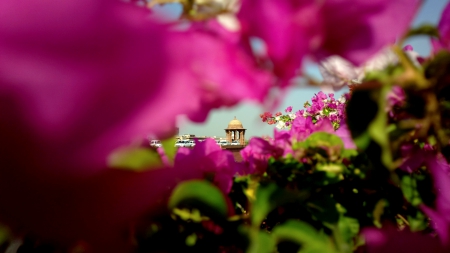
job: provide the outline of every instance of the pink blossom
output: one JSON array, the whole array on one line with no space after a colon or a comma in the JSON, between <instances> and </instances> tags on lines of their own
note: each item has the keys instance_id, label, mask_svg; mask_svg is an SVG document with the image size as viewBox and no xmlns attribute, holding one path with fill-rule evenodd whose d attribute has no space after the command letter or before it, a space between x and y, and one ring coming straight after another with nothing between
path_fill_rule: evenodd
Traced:
<instances>
[{"instance_id":1,"label":"pink blossom","mask_svg":"<svg viewBox=\"0 0 450 253\"><path fill-rule=\"evenodd\" d=\"M4 207L0 211L0 222L10 227L14 233L31 233L42 239L69 247L78 241L87 242L94 252L124 252L127 238L124 233L132 221L149 210L153 212L164 210L167 197L176 183L182 180L199 177L195 172L170 169L162 169L139 173L128 172L109 169L106 165L107 155L114 149L150 132L157 135L173 134L175 115L185 110L183 103L172 103L168 106L160 106L170 101L179 101L180 94L175 91L185 88L184 84L166 82L172 53L169 47L177 37L166 29L148 18L148 11L116 1L103 0L57 1L53 0L41 2L7 0L0 2L0 98L0 165L0 195Z\"/></svg>"},{"instance_id":2,"label":"pink blossom","mask_svg":"<svg viewBox=\"0 0 450 253\"><path fill-rule=\"evenodd\" d=\"M393 86L391 92L389 92L387 99L388 110L391 110L393 107L398 106L396 107L401 106L403 105L406 98L405 92L403 90L400 86Z\"/></svg>"},{"instance_id":3,"label":"pink blossom","mask_svg":"<svg viewBox=\"0 0 450 253\"><path fill-rule=\"evenodd\" d=\"M399 231L391 225L392 226L386 226L381 229L370 228L363 231L363 235L365 240L367 253L396 253L400 252L417 253L427 252L440 253L448 252L449 249L445 247L434 237L430 235L426 235L405 230L403 231Z\"/></svg>"},{"instance_id":4,"label":"pink blossom","mask_svg":"<svg viewBox=\"0 0 450 253\"><path fill-rule=\"evenodd\" d=\"M356 149L356 146L352 139L350 131L348 128L346 123L342 122L341 121L339 128L333 133L336 135L342 140L346 149Z\"/></svg>"},{"instance_id":5,"label":"pink blossom","mask_svg":"<svg viewBox=\"0 0 450 253\"><path fill-rule=\"evenodd\" d=\"M287 155L288 154L293 154L292 145L291 135L290 131L286 131L282 130L280 131L276 129L274 129L274 138L269 141L272 145L278 148L283 150L283 154L282 155L283 157ZM279 153L274 153L277 154Z\"/></svg>"},{"instance_id":6,"label":"pink blossom","mask_svg":"<svg viewBox=\"0 0 450 253\"><path fill-rule=\"evenodd\" d=\"M320 121L315 124L312 123L312 117L298 117L292 122L292 127L290 133L293 139L298 141L302 141L308 137L312 133L320 131L334 134L341 138L344 144L344 148L351 149L357 148L353 141L350 133L346 124L342 122L340 126L336 131L333 127L332 123L328 118L324 118Z\"/></svg>"},{"instance_id":7,"label":"pink blossom","mask_svg":"<svg viewBox=\"0 0 450 253\"><path fill-rule=\"evenodd\" d=\"M298 141L305 139L308 136L315 131L315 127L310 116L306 117L300 116L302 117L296 117L292 123L291 129L290 132L292 137Z\"/></svg>"},{"instance_id":8,"label":"pink blossom","mask_svg":"<svg viewBox=\"0 0 450 253\"><path fill-rule=\"evenodd\" d=\"M232 106L243 100L251 100L262 103L272 85L272 79L268 72L258 68L255 61L241 45L239 34L225 29L214 20L195 23L186 31L173 32L171 38L166 45L172 51L167 60L170 65L167 70L169 73L165 82L169 85L175 83L181 84L171 95L178 97L176 105L182 105L183 109L178 112L187 115L192 121L203 122L211 109L227 106Z\"/></svg>"},{"instance_id":9,"label":"pink blossom","mask_svg":"<svg viewBox=\"0 0 450 253\"><path fill-rule=\"evenodd\" d=\"M450 211L450 174L449 176L450 169L449 165L443 157L434 155L430 152L422 153L424 160L425 164L432 174L437 194L436 205L435 207L429 207L422 204L421 208L431 219L431 223L436 231L439 237L443 244L450 248L450 218L447 216Z\"/></svg>"},{"instance_id":10,"label":"pink blossom","mask_svg":"<svg viewBox=\"0 0 450 253\"><path fill-rule=\"evenodd\" d=\"M401 146L400 150L403 161L399 168L410 173L414 172L422 166L423 166L428 156L433 155L435 151L433 149L431 145L425 144L423 148L416 144L410 143L406 143Z\"/></svg>"},{"instance_id":11,"label":"pink blossom","mask_svg":"<svg viewBox=\"0 0 450 253\"><path fill-rule=\"evenodd\" d=\"M336 0L323 1L291 0L278 1L274 0L244 0L238 17L241 21L243 33L248 36L254 36L260 38L266 43L268 56L273 62L275 74L284 80L292 78L299 67L304 56L310 54L320 60L332 55L340 55L354 64L358 65L364 62L387 45L393 42L406 31L418 7L420 0L400 0L396 1L384 0L371 1L359 0L344 1Z\"/></svg>"},{"instance_id":12,"label":"pink blossom","mask_svg":"<svg viewBox=\"0 0 450 253\"><path fill-rule=\"evenodd\" d=\"M441 18L438 24L438 29L440 33L440 38L438 39L431 39L433 50L436 54L439 50L450 50L450 2L445 8L442 13Z\"/></svg>"},{"instance_id":13,"label":"pink blossom","mask_svg":"<svg viewBox=\"0 0 450 253\"><path fill-rule=\"evenodd\" d=\"M147 12L143 9L113 1L81 1L71 2L51 1L44 4L37 2L32 3L20 1L3 1L0 5L0 46L2 53L0 60L0 92L2 108L9 108L8 112L1 112L1 121L10 124L18 138L26 140L35 157L39 157L40 163L45 160L49 167L66 162L66 169L72 168L89 170L104 167L106 154L119 145L128 144L131 138L142 136L149 131L158 134L170 134L174 128L174 113L181 109L181 105L168 108L160 107L161 101L160 96L170 95L180 84L160 85L164 79L167 62L165 58L168 53L165 45L169 35L164 29L147 18ZM12 149L18 141L11 134L3 138L2 144L11 146L10 153L24 152ZM154 124L154 117L159 119L158 124Z\"/></svg>"},{"instance_id":14,"label":"pink blossom","mask_svg":"<svg viewBox=\"0 0 450 253\"><path fill-rule=\"evenodd\" d=\"M285 110L286 113L291 112L292 112L292 106L288 106Z\"/></svg>"},{"instance_id":15,"label":"pink blossom","mask_svg":"<svg viewBox=\"0 0 450 253\"><path fill-rule=\"evenodd\" d=\"M448 247L450 247L450 220L447 215L450 211L450 174L449 176L450 166L442 156L443 155L438 154L432 149L430 145L426 144L424 148L420 148L418 145L408 144L402 146L402 156L404 157L403 164L399 167L402 169L409 172L413 172L422 166L426 166L432 175L437 194L436 205L435 207L430 207L423 204L419 207L431 218L431 224L437 232L442 243Z\"/></svg>"},{"instance_id":16,"label":"pink blossom","mask_svg":"<svg viewBox=\"0 0 450 253\"><path fill-rule=\"evenodd\" d=\"M194 172L199 171L205 175L212 174L213 178L213 183L217 185L224 193L229 193L233 182L233 178L238 172L238 168L240 168L234 160L233 154L229 151L223 150L213 139L209 138L202 142L198 142L193 149L184 148L180 148L176 154L174 167L183 170L193 171Z\"/></svg>"},{"instance_id":17,"label":"pink blossom","mask_svg":"<svg viewBox=\"0 0 450 253\"><path fill-rule=\"evenodd\" d=\"M250 139L249 144L240 152L243 159L243 165L246 169L243 175L248 174L257 173L261 174L265 172L268 165L268 161L270 157L274 157L276 159L281 157L292 151L290 140L290 136L289 132L285 131L279 131L275 130L275 135L273 140L267 141L261 138L254 137Z\"/></svg>"}]
</instances>

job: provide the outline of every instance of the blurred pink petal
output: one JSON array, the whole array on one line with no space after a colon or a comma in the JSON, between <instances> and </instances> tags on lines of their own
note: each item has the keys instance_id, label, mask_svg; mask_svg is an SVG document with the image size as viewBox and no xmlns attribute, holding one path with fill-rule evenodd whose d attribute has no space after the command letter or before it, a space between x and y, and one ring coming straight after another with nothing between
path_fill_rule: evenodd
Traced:
<instances>
[{"instance_id":1,"label":"blurred pink petal","mask_svg":"<svg viewBox=\"0 0 450 253\"><path fill-rule=\"evenodd\" d=\"M438 29L440 33L440 38L438 39L431 39L433 51L435 52L435 53L442 49L446 50L450 50L450 3L448 3L442 13L441 18L438 24Z\"/></svg>"},{"instance_id":2,"label":"blurred pink petal","mask_svg":"<svg viewBox=\"0 0 450 253\"><path fill-rule=\"evenodd\" d=\"M196 122L203 122L211 109L232 106L243 100L251 100L259 102L263 102L272 84L270 75L262 70L258 69L253 59L243 50L235 33L225 30L212 22L194 25L190 30L176 34L177 38L170 41L168 45L171 49L171 65L168 83L183 83L185 87L179 87L175 92L181 96L179 100L184 107L184 113L192 120Z\"/></svg>"},{"instance_id":3,"label":"blurred pink petal","mask_svg":"<svg viewBox=\"0 0 450 253\"><path fill-rule=\"evenodd\" d=\"M50 1L45 2L18 1L1 1L0 6L0 47L2 54L0 61L0 95L2 99L2 108L8 108L9 112L2 112L0 116L2 123L0 128L4 128L3 122L8 122L17 130L26 132L27 143L32 147L41 161L47 160L49 167L62 162L67 162L67 168L88 169L104 167L106 154L119 145L128 144L132 138L138 137L150 132L157 134L168 134L173 132L175 115L182 106L177 104L165 108L158 105L170 98L171 91L181 84L161 85L165 75L167 50L165 46L168 35L163 28L148 19L148 13L143 9L113 1L88 1L84 0L72 2ZM3 145L9 145L20 140L5 136ZM25 134L18 134L17 138L25 138ZM158 118L158 125L153 119Z\"/></svg>"},{"instance_id":4,"label":"blurred pink petal","mask_svg":"<svg viewBox=\"0 0 450 253\"><path fill-rule=\"evenodd\" d=\"M283 152L282 156L286 156L288 154L293 154L291 139L291 135L290 131L286 131L274 129L274 138L270 140L270 143L276 147L281 149L284 151Z\"/></svg>"},{"instance_id":5,"label":"blurred pink petal","mask_svg":"<svg viewBox=\"0 0 450 253\"><path fill-rule=\"evenodd\" d=\"M445 245L450 247L450 218L448 215L450 211L450 183L449 166L446 162L444 158L429 153L424 155L425 164L430 171L433 177L435 189L437 194L436 204L435 208L428 207L424 205L421 206L421 209L431 218L431 222L433 226L436 230L440 239Z\"/></svg>"},{"instance_id":6,"label":"blurred pink petal","mask_svg":"<svg viewBox=\"0 0 450 253\"><path fill-rule=\"evenodd\" d=\"M303 140L312 133L314 132L315 128L315 127L310 116L306 117L301 116L297 117L296 117L292 123L292 126L290 132L291 132L291 136L298 141L302 141Z\"/></svg>"},{"instance_id":7,"label":"blurred pink petal","mask_svg":"<svg viewBox=\"0 0 450 253\"><path fill-rule=\"evenodd\" d=\"M96 175L87 177L83 176L63 175L56 173L45 173L38 171L27 173L11 168L8 172L2 171L0 178L0 186L2 205L0 212L1 223L7 225L17 234L32 234L42 241L69 248L79 242L86 242L92 252L130 252L130 225L143 215L154 214L165 211L170 193L177 182L202 176L191 171L170 169L157 169L140 173L117 170L106 170Z\"/></svg>"},{"instance_id":8,"label":"blurred pink petal","mask_svg":"<svg viewBox=\"0 0 450 253\"><path fill-rule=\"evenodd\" d=\"M418 145L414 145L413 143L407 143L403 145L402 145L400 149L401 154L402 158L402 163L399 168L410 173L414 172L422 166L423 166L425 160L427 155L427 152L419 147Z\"/></svg>"},{"instance_id":9,"label":"blurred pink petal","mask_svg":"<svg viewBox=\"0 0 450 253\"><path fill-rule=\"evenodd\" d=\"M116 1L101 0L59 1L52 0L40 2L18 0L0 2L0 105L0 196L3 206L0 211L0 222L11 227L14 233L31 233L41 239L65 246L70 246L78 241L86 241L95 252L123 252L127 239L123 233L133 220L148 211L160 211L165 209L165 200L176 183L182 180L199 177L195 171L188 171L168 169L136 173L111 170L106 167L106 158L110 151L146 133L164 135L172 133L176 114L184 110L183 103L175 103L168 106L160 106L178 97L174 96L173 90L183 87L183 83L164 83L168 64L167 57L170 53L166 45L168 40L176 39L161 26L148 19L148 11Z\"/></svg>"},{"instance_id":10,"label":"blurred pink petal","mask_svg":"<svg viewBox=\"0 0 450 253\"><path fill-rule=\"evenodd\" d=\"M342 139L341 140L344 142L344 147L347 149L356 149L356 147L355 143L354 143L349 130L347 126L347 124L342 121L341 122L340 127L333 133Z\"/></svg>"},{"instance_id":11,"label":"blurred pink petal","mask_svg":"<svg viewBox=\"0 0 450 253\"><path fill-rule=\"evenodd\" d=\"M437 253L441 253L448 252L449 249L444 247L436 238L429 235L407 231L397 231L397 229L392 226L386 226L381 229L374 229L376 228L366 229L362 232L366 243L366 253L397 253L401 252L416 253L430 252Z\"/></svg>"},{"instance_id":12,"label":"blurred pink petal","mask_svg":"<svg viewBox=\"0 0 450 253\"><path fill-rule=\"evenodd\" d=\"M392 43L405 33L418 7L420 0L378 0L374 1L358 0L345 1L337 0L320 1L298 0L244 0L238 16L242 24L243 34L260 38L266 43L268 54L274 65L274 73L284 80L288 80L294 76L296 69L300 67L302 59L305 55L312 55L319 60L332 55L339 55L354 64L359 65L366 61L387 45Z\"/></svg>"},{"instance_id":13,"label":"blurred pink petal","mask_svg":"<svg viewBox=\"0 0 450 253\"><path fill-rule=\"evenodd\" d=\"M357 65L362 64L386 46L392 44L406 32L421 2L420 0L396 0L398 1L384 0L369 1L361 0L344 1L336 0L325 1L321 12L325 31L323 45L316 51L316 55L320 58L324 56L335 55L339 55Z\"/></svg>"},{"instance_id":14,"label":"blurred pink petal","mask_svg":"<svg viewBox=\"0 0 450 253\"><path fill-rule=\"evenodd\" d=\"M266 171L268 164L268 160L270 157L279 158L284 154L284 148L278 147L267 141L261 138L255 137L250 139L250 140L247 146L240 152L243 159L244 166L247 170L239 174L243 175L255 173L262 174Z\"/></svg>"},{"instance_id":15,"label":"blurred pink petal","mask_svg":"<svg viewBox=\"0 0 450 253\"><path fill-rule=\"evenodd\" d=\"M293 21L296 11L302 7L305 9L310 6L315 9L314 4L297 3L294 1L279 1L265 0L261 1L253 0L243 0L241 9L237 16L241 20L242 31L244 35L251 37L257 37L263 40L267 48L267 53L273 63L274 73L282 79L286 81L294 75L296 70L300 65L303 57L308 51L309 38L306 30L297 27ZM304 14L309 14L305 19L314 17L313 10L309 11Z\"/></svg>"}]
</instances>

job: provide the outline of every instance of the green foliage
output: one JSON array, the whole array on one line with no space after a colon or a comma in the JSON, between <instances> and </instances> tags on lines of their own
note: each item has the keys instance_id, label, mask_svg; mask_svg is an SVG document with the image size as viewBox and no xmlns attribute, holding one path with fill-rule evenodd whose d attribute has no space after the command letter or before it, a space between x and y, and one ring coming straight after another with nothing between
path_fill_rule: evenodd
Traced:
<instances>
[{"instance_id":1,"label":"green foliage","mask_svg":"<svg viewBox=\"0 0 450 253\"><path fill-rule=\"evenodd\" d=\"M412 37L412 36L425 35L432 37L439 37L439 31L436 27L436 26L429 24L424 24L420 26L415 28L410 29L404 38L405 39Z\"/></svg>"},{"instance_id":2,"label":"green foliage","mask_svg":"<svg viewBox=\"0 0 450 253\"><path fill-rule=\"evenodd\" d=\"M416 180L414 177L410 176L403 176L402 179L401 184L401 188L403 192L404 196L408 202L410 202L413 206L417 206L421 204L422 202L420 195L417 190L417 185Z\"/></svg>"},{"instance_id":3,"label":"green foliage","mask_svg":"<svg viewBox=\"0 0 450 253\"><path fill-rule=\"evenodd\" d=\"M194 180L190 180L192 181L187 181L180 184L175 188L169 200L168 206L170 210L188 203L190 207L197 206L201 210L209 210L218 215L222 217L226 217L228 213L228 206L224 196L222 192L216 187L210 183L206 181Z\"/></svg>"},{"instance_id":4,"label":"green foliage","mask_svg":"<svg viewBox=\"0 0 450 253\"><path fill-rule=\"evenodd\" d=\"M123 147L114 151L108 158L107 162L109 167L122 169L126 169L136 171L143 171L153 167L157 167L162 165L162 163L159 154L155 151L151 149L140 147Z\"/></svg>"},{"instance_id":5,"label":"green foliage","mask_svg":"<svg viewBox=\"0 0 450 253\"><path fill-rule=\"evenodd\" d=\"M339 218L339 213L336 208L337 202L332 197L328 195L321 194L316 196L308 201L307 206L308 209L311 213L313 218L325 224L334 224L338 222Z\"/></svg>"},{"instance_id":6,"label":"green foliage","mask_svg":"<svg viewBox=\"0 0 450 253\"><path fill-rule=\"evenodd\" d=\"M268 184L270 185L261 186L261 185L257 188L255 200L252 205L252 211L251 218L252 224L259 226L266 216L271 211L276 207L275 203L270 201L276 193L280 191L280 188L275 184Z\"/></svg>"},{"instance_id":7,"label":"green foliage","mask_svg":"<svg viewBox=\"0 0 450 253\"><path fill-rule=\"evenodd\" d=\"M387 94L390 90L390 85L377 82L373 82L362 85L354 91L352 98L348 104L347 111L349 122L355 122L348 125L355 142L359 149L363 150L367 150L375 145L379 151L373 159L381 162L381 164L387 168L394 169L387 124L388 120L387 115L385 111ZM384 79L383 74L373 72L371 78L377 78ZM366 100L365 104L369 106L361 107L361 102Z\"/></svg>"},{"instance_id":8,"label":"green foliage","mask_svg":"<svg viewBox=\"0 0 450 253\"><path fill-rule=\"evenodd\" d=\"M173 138L169 138L164 140L163 139L161 143L165 153L169 161L173 161L176 153L177 152L177 148L174 145L175 141L176 143L176 139L175 137L171 137Z\"/></svg>"},{"instance_id":9,"label":"green foliage","mask_svg":"<svg viewBox=\"0 0 450 253\"><path fill-rule=\"evenodd\" d=\"M300 253L317 253L321 252L326 253L331 253L336 252L329 238L325 234L321 233L307 223L301 221L295 220L288 220L288 221L274 228L272 233L278 242L285 241L291 241L301 245Z\"/></svg>"},{"instance_id":10,"label":"green foliage","mask_svg":"<svg viewBox=\"0 0 450 253\"><path fill-rule=\"evenodd\" d=\"M276 244L275 238L269 234L265 232L261 231L256 231L252 233L251 234L251 243L249 247L246 252L247 253L270 253L274 252L274 251Z\"/></svg>"},{"instance_id":11,"label":"green foliage","mask_svg":"<svg viewBox=\"0 0 450 253\"><path fill-rule=\"evenodd\" d=\"M343 216L341 216L338 222L338 228L341 234L343 240L348 244L353 244L353 242L355 238L359 233L360 229L360 225L358 220L354 218ZM354 246L356 245L351 245Z\"/></svg>"}]
</instances>

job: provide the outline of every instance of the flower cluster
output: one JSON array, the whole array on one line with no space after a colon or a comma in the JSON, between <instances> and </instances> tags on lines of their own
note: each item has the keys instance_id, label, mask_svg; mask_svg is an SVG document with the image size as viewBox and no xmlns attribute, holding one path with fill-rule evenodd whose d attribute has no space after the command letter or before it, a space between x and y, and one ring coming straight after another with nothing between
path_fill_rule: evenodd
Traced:
<instances>
[{"instance_id":1,"label":"flower cluster","mask_svg":"<svg viewBox=\"0 0 450 253\"><path fill-rule=\"evenodd\" d=\"M296 113L292 113L292 106L290 106L285 109L286 114L284 116L282 112L278 112L273 115L270 112L266 112L262 114L260 114L260 118L261 118L263 122L268 122L266 123L270 125L277 124L276 127L279 129L290 129L292 122L296 117Z\"/></svg>"},{"instance_id":2,"label":"flower cluster","mask_svg":"<svg viewBox=\"0 0 450 253\"><path fill-rule=\"evenodd\" d=\"M311 117L314 124L321 122L325 118L331 122L335 131L339 128L342 121L345 121L345 107L350 95L348 93L344 94L338 99L335 98L333 93L326 94L320 91L311 99L311 103L308 101L304 103L304 109L300 110L295 113L292 113L292 106L287 107L284 112L288 113L284 115L280 112L278 112L273 116L269 111L259 115L263 122L266 122L270 125L276 124L277 129L291 129L293 120L297 117Z\"/></svg>"}]
</instances>

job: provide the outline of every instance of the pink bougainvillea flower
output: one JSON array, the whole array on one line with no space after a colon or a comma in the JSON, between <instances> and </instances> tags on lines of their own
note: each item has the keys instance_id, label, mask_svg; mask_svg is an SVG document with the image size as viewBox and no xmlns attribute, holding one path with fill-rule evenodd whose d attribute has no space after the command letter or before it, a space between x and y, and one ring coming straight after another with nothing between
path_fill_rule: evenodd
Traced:
<instances>
[{"instance_id":1,"label":"pink bougainvillea flower","mask_svg":"<svg viewBox=\"0 0 450 253\"><path fill-rule=\"evenodd\" d=\"M8 108L7 112L1 111L1 127L5 127L4 122L15 125L15 129L27 132L27 146L34 145L33 155L39 158L40 162L46 161L50 167L65 162L68 168L74 168L78 171L82 169L103 168L105 164L105 157L111 150L119 145L128 144L133 137L142 136L146 133L163 134L173 133L175 116L183 108L181 104L175 102L161 108L160 104L175 99L172 91L183 85L172 83L162 84L166 75L168 50L165 45L168 39L172 39L164 29L147 18L148 13L144 9L114 1L80 1L72 2L50 1L45 3L20 1L1 1L0 6L0 49L2 53L0 60L0 95L2 108ZM24 140L25 134L16 133L20 136L2 135L2 145L10 145L10 153L25 151L15 150L12 144ZM159 118L156 125L154 118Z\"/></svg>"},{"instance_id":2,"label":"pink bougainvillea flower","mask_svg":"<svg viewBox=\"0 0 450 253\"><path fill-rule=\"evenodd\" d=\"M440 33L440 38L438 39L431 39L433 51L436 53L440 50L450 50L450 2L445 8L442 13L441 18L438 24L438 29Z\"/></svg>"},{"instance_id":3,"label":"pink bougainvillea flower","mask_svg":"<svg viewBox=\"0 0 450 253\"><path fill-rule=\"evenodd\" d=\"M293 139L298 141L302 141L308 137L312 133L320 131L334 134L341 138L344 144L344 148L351 149L357 148L353 141L350 133L346 124L342 121L339 129L335 130L331 122L328 118L324 118L315 124L312 123L312 118L308 116L309 117L298 117L294 119L292 127L290 133Z\"/></svg>"},{"instance_id":4,"label":"pink bougainvillea flower","mask_svg":"<svg viewBox=\"0 0 450 253\"><path fill-rule=\"evenodd\" d=\"M292 123L291 130L290 129L291 135L292 137L298 141L305 139L308 136L312 133L315 129L314 125L312 121L312 117L307 117L299 116L301 117L296 117Z\"/></svg>"},{"instance_id":5,"label":"pink bougainvillea flower","mask_svg":"<svg viewBox=\"0 0 450 253\"><path fill-rule=\"evenodd\" d=\"M434 155L430 152L422 154L424 158L424 163L431 172L433 177L435 188L437 194L436 205L435 207L429 207L422 204L421 208L431 219L431 223L436 231L443 244L450 248L450 217L447 215L450 211L450 166L443 157Z\"/></svg>"},{"instance_id":6,"label":"pink bougainvillea flower","mask_svg":"<svg viewBox=\"0 0 450 253\"><path fill-rule=\"evenodd\" d=\"M200 172L207 177L210 173L213 177L213 183L221 189L225 193L229 193L233 182L233 178L238 172L239 165L234 160L234 156L230 151L224 150L216 143L214 139L209 138L202 142L198 142L193 149L183 148L179 148L175 158L175 162L174 167L182 170L186 170L196 172Z\"/></svg>"},{"instance_id":7,"label":"pink bougainvillea flower","mask_svg":"<svg viewBox=\"0 0 450 253\"><path fill-rule=\"evenodd\" d=\"M124 252L125 239L122 232L133 219L146 212L164 209L164 202L172 187L181 180L196 177L195 172L185 172L165 169L142 173L120 172L106 168L106 159L111 150L128 143L133 138L149 133L160 135L172 133L175 121L175 115L184 110L183 103L168 103L181 100L175 91L185 84L166 82L170 51L167 44L177 38L162 27L149 19L147 11L118 1L100 0L60 1L52 0L41 2L5 0L0 2L0 116L0 180L2 207L0 211L0 223L9 225L14 233L30 233L45 241L68 246L79 241L86 241L95 252Z\"/></svg>"},{"instance_id":8,"label":"pink bougainvillea flower","mask_svg":"<svg viewBox=\"0 0 450 253\"><path fill-rule=\"evenodd\" d=\"M274 74L284 80L288 80L294 75L295 71L300 65L302 57L307 53L307 36L302 29L298 29L292 21L297 5L305 5L300 3L296 4L292 1L261 1L248 0L243 1L238 17L241 22L241 28L244 36L261 38L267 50L267 55L273 63Z\"/></svg>"},{"instance_id":9,"label":"pink bougainvillea flower","mask_svg":"<svg viewBox=\"0 0 450 253\"><path fill-rule=\"evenodd\" d=\"M238 16L240 20L243 33L248 36L258 37L266 43L267 53L274 65L274 73L283 79L289 79L295 74L295 70L300 66L302 59L305 55L311 55L320 60L332 55L339 55L354 64L359 65L363 63L388 44L394 43L396 39L404 33L409 25L418 7L420 0L400 0L396 1L384 0L369 1L361 0L342 1L338 0L319 1L301 0L285 0L281 1L273 0L244 0Z\"/></svg>"},{"instance_id":10,"label":"pink bougainvillea flower","mask_svg":"<svg viewBox=\"0 0 450 253\"><path fill-rule=\"evenodd\" d=\"M391 225L390 227L389 225L379 229L372 228L363 230L363 234L366 246L365 247L367 253L396 253L400 252L417 253L427 252L440 253L448 252L449 248L444 247L437 238L419 233L414 233L406 230L402 231L399 231Z\"/></svg>"},{"instance_id":11,"label":"pink bougainvillea flower","mask_svg":"<svg viewBox=\"0 0 450 253\"><path fill-rule=\"evenodd\" d=\"M348 128L346 123L341 122L340 127L336 130L335 130L334 134L341 138L344 144L344 147L347 149L356 149L356 146L352 139L351 134Z\"/></svg>"},{"instance_id":12,"label":"pink bougainvillea flower","mask_svg":"<svg viewBox=\"0 0 450 253\"><path fill-rule=\"evenodd\" d=\"M3 207L0 211L0 220L3 225L8 225L17 236L31 234L40 241L54 245L63 249L73 247L78 243L82 242L87 245L87 252L131 252L130 229L132 224L144 215L157 214L166 211L167 201L171 191L178 182L196 178L201 178L201 174L192 171L169 168L155 169L141 173L119 170L105 170L92 176L77 176L59 173L47 173L42 170L25 171L19 167L3 168L0 174L0 195Z\"/></svg>"},{"instance_id":13,"label":"pink bougainvillea flower","mask_svg":"<svg viewBox=\"0 0 450 253\"><path fill-rule=\"evenodd\" d=\"M335 55L340 55L354 64L359 65L363 63L382 49L387 45L394 43L397 39L405 33L418 9L421 0L399 0L395 1L383 0L370 1L358 0L346 1L333 0L324 2L321 12L323 20L323 26L324 32L323 43L316 52L317 57ZM343 29L335 29L340 26ZM397 14L402 12L402 16Z\"/></svg>"},{"instance_id":14,"label":"pink bougainvillea flower","mask_svg":"<svg viewBox=\"0 0 450 253\"><path fill-rule=\"evenodd\" d=\"M175 34L176 38L168 42L167 46L171 48L170 71L167 82L172 83L183 83L185 87L179 87L175 92L187 98L182 99L184 107L184 113L192 120L196 122L203 122L211 109L226 106L232 106L243 100L251 100L259 102L263 102L272 84L270 74L256 67L256 63L240 45L239 38L235 33L222 28L213 21L193 25L188 31L179 32Z\"/></svg>"},{"instance_id":15,"label":"pink bougainvillea flower","mask_svg":"<svg viewBox=\"0 0 450 253\"><path fill-rule=\"evenodd\" d=\"M450 247L450 218L447 216L450 211L450 166L442 156L442 155L436 153L428 143L422 148L417 145L407 144L402 146L401 150L403 159L403 163L400 168L411 173L413 172L422 166L426 166L431 173L434 181L435 189L437 194L436 205L435 207L430 207L423 204L420 207L424 212L427 215L431 218L431 223L438 235L442 243L448 247Z\"/></svg>"},{"instance_id":16,"label":"pink bougainvillea flower","mask_svg":"<svg viewBox=\"0 0 450 253\"><path fill-rule=\"evenodd\" d=\"M287 131L274 129L274 138L268 141L277 148L282 148L283 152L282 156L286 156L287 154L291 154L293 153L292 148L292 144L291 135L290 131Z\"/></svg>"},{"instance_id":17,"label":"pink bougainvillea flower","mask_svg":"<svg viewBox=\"0 0 450 253\"><path fill-rule=\"evenodd\" d=\"M319 121L315 124L313 124L312 119L313 118L309 116L307 117L298 117L294 119L290 133L293 139L297 140L298 141L302 141L306 138L311 134L315 132L320 131L331 133L335 132L331 122L328 118L324 118L320 121Z\"/></svg>"},{"instance_id":18,"label":"pink bougainvillea flower","mask_svg":"<svg viewBox=\"0 0 450 253\"><path fill-rule=\"evenodd\" d=\"M386 111L390 111L395 107L399 107L403 105L405 103L406 95L403 89L399 86L395 86L397 85L393 86L391 91L388 93L387 100L387 107Z\"/></svg>"},{"instance_id":19,"label":"pink bougainvillea flower","mask_svg":"<svg viewBox=\"0 0 450 253\"><path fill-rule=\"evenodd\" d=\"M430 144L425 144L422 148L418 144L410 143L406 143L401 146L400 150L403 161L399 168L410 173L415 171L425 164L429 156L434 156L435 151L436 152Z\"/></svg>"},{"instance_id":20,"label":"pink bougainvillea flower","mask_svg":"<svg viewBox=\"0 0 450 253\"><path fill-rule=\"evenodd\" d=\"M278 158L282 157L285 151L285 145L282 144L281 146L276 145L273 140L269 141L263 139L258 137L253 137L255 138L251 138L247 146L240 152L243 160L244 167L247 168L241 175L256 173L262 174L266 171L268 163L268 159L271 157ZM286 140L285 135L276 135L280 137L279 144L285 140ZM286 133L286 130L281 132ZM278 132L275 130L276 134Z\"/></svg>"}]
</instances>

